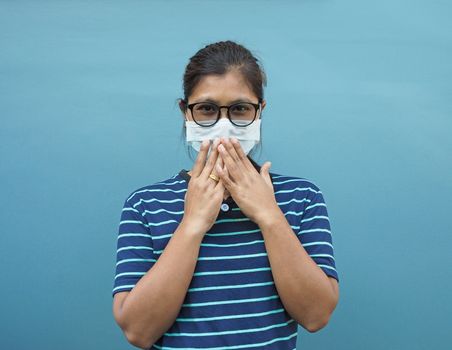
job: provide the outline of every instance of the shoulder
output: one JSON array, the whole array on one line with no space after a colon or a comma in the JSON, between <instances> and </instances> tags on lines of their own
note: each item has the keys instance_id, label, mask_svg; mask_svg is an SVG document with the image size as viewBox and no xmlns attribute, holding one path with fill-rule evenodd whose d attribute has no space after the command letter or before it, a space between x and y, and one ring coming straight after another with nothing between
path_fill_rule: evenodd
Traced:
<instances>
[{"instance_id":1,"label":"shoulder","mask_svg":"<svg viewBox=\"0 0 452 350\"><path fill-rule=\"evenodd\" d=\"M303 177L291 175L286 175L270 172L271 176L272 176L275 193L278 192L283 193L289 191L299 191L304 192L311 197L312 196L322 192L317 184L317 183L310 179Z\"/></svg>"},{"instance_id":2,"label":"shoulder","mask_svg":"<svg viewBox=\"0 0 452 350\"><path fill-rule=\"evenodd\" d=\"M176 194L180 193L185 194L185 180L176 174L169 177L156 182L145 185L135 189L129 192L126 197L125 202L132 206L138 205L142 202L150 201L153 198L158 198L165 197L172 194Z\"/></svg>"}]
</instances>

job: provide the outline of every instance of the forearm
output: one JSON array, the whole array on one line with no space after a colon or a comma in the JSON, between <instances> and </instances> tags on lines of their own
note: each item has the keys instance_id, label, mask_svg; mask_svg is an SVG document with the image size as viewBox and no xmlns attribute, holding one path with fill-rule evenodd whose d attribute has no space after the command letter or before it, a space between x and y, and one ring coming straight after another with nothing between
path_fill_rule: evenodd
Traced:
<instances>
[{"instance_id":1,"label":"forearm","mask_svg":"<svg viewBox=\"0 0 452 350\"><path fill-rule=\"evenodd\" d=\"M157 340L171 327L178 315L194 272L203 235L195 234L182 223L173 234L166 247L159 258L149 271L143 276L131 291L123 303L121 313L122 327L128 339L132 339L134 344L138 344L143 347L150 346Z\"/></svg>"},{"instance_id":2,"label":"forearm","mask_svg":"<svg viewBox=\"0 0 452 350\"><path fill-rule=\"evenodd\" d=\"M285 308L292 317L296 321L309 331L314 331L323 327L327 322L337 303L331 284L327 276L323 271L308 254L296 236L280 209L274 211L275 214L258 223L262 232L276 287Z\"/></svg>"}]
</instances>

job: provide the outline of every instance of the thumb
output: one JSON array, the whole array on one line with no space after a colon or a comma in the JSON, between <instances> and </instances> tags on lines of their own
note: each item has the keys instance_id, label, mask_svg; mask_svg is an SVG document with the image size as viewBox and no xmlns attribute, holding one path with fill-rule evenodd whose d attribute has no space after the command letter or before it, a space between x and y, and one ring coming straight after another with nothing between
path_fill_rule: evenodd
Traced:
<instances>
[{"instance_id":1,"label":"thumb","mask_svg":"<svg viewBox=\"0 0 452 350\"><path fill-rule=\"evenodd\" d=\"M271 162L270 161L266 161L262 167L261 166L260 172L261 176L263 176L265 181L269 184L271 184L271 179L269 174L269 170L271 166Z\"/></svg>"}]
</instances>

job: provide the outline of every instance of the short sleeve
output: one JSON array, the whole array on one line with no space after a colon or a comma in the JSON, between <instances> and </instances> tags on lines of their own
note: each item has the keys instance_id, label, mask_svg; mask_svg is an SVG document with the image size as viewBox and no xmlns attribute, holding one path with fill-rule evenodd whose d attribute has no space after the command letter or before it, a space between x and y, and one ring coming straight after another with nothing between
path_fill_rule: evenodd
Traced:
<instances>
[{"instance_id":1,"label":"short sleeve","mask_svg":"<svg viewBox=\"0 0 452 350\"><path fill-rule=\"evenodd\" d=\"M124 203L120 218L117 239L116 266L116 271L113 285L112 296L121 291L131 291L141 277L152 267L155 262L153 258L153 250L152 237L147 223L140 210L140 201L136 200L131 204L127 198Z\"/></svg>"},{"instance_id":2,"label":"short sleeve","mask_svg":"<svg viewBox=\"0 0 452 350\"><path fill-rule=\"evenodd\" d=\"M309 255L326 274L334 278L339 282L339 279L334 256L334 251L331 228L326 204L322 193L316 186L315 189L311 189L308 201L302 214L300 226L297 235L303 246Z\"/></svg>"}]
</instances>

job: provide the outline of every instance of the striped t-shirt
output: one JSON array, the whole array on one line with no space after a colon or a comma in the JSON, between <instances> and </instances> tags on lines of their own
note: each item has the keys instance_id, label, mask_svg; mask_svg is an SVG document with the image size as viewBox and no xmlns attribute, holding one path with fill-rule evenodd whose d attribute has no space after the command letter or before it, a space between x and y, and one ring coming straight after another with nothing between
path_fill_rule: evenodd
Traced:
<instances>
[{"instance_id":1,"label":"striped t-shirt","mask_svg":"<svg viewBox=\"0 0 452 350\"><path fill-rule=\"evenodd\" d=\"M232 198L228 197L222 204L216 222L205 235L201 244L194 274L182 306L174 323L150 349L296 349L297 324L286 311L276 289L262 234L258 226L244 215ZM112 293L131 290L139 280L159 258L183 217L184 199L190 177L187 170L183 169L167 179L135 190L126 198L121 215L117 240L117 252L116 271ZM333 277L339 281L335 263L329 218L322 193L314 183L304 178L281 175L270 172L277 202L298 239L306 251L326 275ZM249 158L258 172L260 166Z\"/></svg>"}]
</instances>

